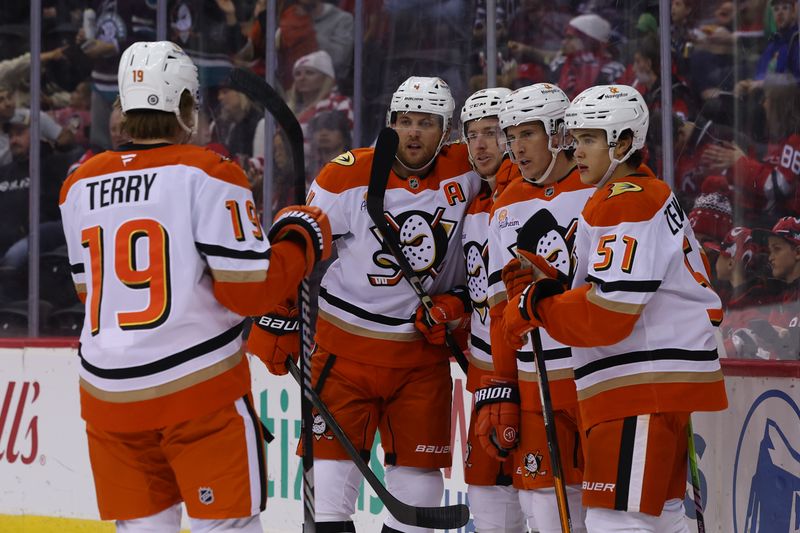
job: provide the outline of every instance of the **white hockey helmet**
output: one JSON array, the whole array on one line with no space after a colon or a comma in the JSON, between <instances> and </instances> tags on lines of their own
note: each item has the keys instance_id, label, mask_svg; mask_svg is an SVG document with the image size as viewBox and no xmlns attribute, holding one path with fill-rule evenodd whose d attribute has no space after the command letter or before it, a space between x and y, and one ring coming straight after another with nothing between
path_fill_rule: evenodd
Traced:
<instances>
[{"instance_id":1,"label":"white hockey helmet","mask_svg":"<svg viewBox=\"0 0 800 533\"><path fill-rule=\"evenodd\" d=\"M548 148L551 153L551 162L543 174L535 180L528 180L538 184L546 181L555 165L558 153L567 147L564 140L564 114L570 103L568 97L558 86L547 83L538 83L515 90L505 98L503 107L499 115L500 128L505 134L506 128L532 122L540 122L549 138ZM515 161L512 150L507 146L506 150Z\"/></svg>"},{"instance_id":2,"label":"white hockey helmet","mask_svg":"<svg viewBox=\"0 0 800 533\"><path fill-rule=\"evenodd\" d=\"M644 147L649 124L649 110L642 96L635 88L625 85L602 85L586 89L577 96L567 110L565 120L568 129L601 129L605 131L609 148L609 153L612 163L605 175L595 186L603 186L618 165L626 160L636 151ZM631 149L620 159L615 159L613 152L621 134L627 130L631 130L633 136Z\"/></svg>"},{"instance_id":3,"label":"white hockey helmet","mask_svg":"<svg viewBox=\"0 0 800 533\"><path fill-rule=\"evenodd\" d=\"M183 122L180 115L180 100L184 91L189 91L195 101L195 106L199 105L199 91L198 70L189 56L177 44L167 41L136 42L124 51L119 62L118 79L121 106L123 113L140 109L161 111L174 113L183 129L192 132Z\"/></svg>"},{"instance_id":4,"label":"white hockey helmet","mask_svg":"<svg viewBox=\"0 0 800 533\"><path fill-rule=\"evenodd\" d=\"M462 125L463 133L466 133L466 125L469 121L487 117L499 116L505 97L511 93L510 89L499 87L479 90L466 99L461 111L460 120Z\"/></svg>"},{"instance_id":5,"label":"white hockey helmet","mask_svg":"<svg viewBox=\"0 0 800 533\"><path fill-rule=\"evenodd\" d=\"M515 90L506 96L503 107L499 115L501 129L504 130L509 127L536 121L541 121L545 130L551 137L558 132L559 124L563 121L565 112L570 104L569 99L563 91L555 85L547 83L538 83Z\"/></svg>"},{"instance_id":6,"label":"white hockey helmet","mask_svg":"<svg viewBox=\"0 0 800 533\"><path fill-rule=\"evenodd\" d=\"M416 112L434 114L443 117L443 130L447 131L451 125L455 104L448 85L445 81L437 77L422 77L412 76L403 82L393 94L387 115L387 126L391 125L393 114L399 112Z\"/></svg>"}]
</instances>

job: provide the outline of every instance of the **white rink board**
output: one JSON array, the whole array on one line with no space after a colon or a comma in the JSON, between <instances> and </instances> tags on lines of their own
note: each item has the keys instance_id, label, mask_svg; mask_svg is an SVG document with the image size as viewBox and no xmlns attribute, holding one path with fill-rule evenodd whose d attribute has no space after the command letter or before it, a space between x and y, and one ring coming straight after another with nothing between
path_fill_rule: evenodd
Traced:
<instances>
[{"instance_id":1,"label":"white rink board","mask_svg":"<svg viewBox=\"0 0 800 533\"><path fill-rule=\"evenodd\" d=\"M795 533L800 531L800 398L797 378L756 377L727 377L727 387L732 406L723 414L695 414L694 423L701 473L707 492L706 524L708 533ZM83 423L79 415L77 376L78 356L73 348L13 348L0 351L0 515L34 515L93 519L97 516ZM294 453L299 433L299 390L290 377L271 377L259 362L253 362L254 399L261 418L277 437L268 448L269 496L267 511L261 516L266 532L298 532L302 518L300 460ZM464 379L460 369L453 363L454 389L453 429L454 469L446 472L445 503L463 502L465 497L462 470L471 396L463 389ZM385 510L368 486L362 492L355 520L360 532L379 531ZM372 469L382 478L382 450L376 445L371 461ZM461 532L473 531L470 522Z\"/></svg>"}]
</instances>

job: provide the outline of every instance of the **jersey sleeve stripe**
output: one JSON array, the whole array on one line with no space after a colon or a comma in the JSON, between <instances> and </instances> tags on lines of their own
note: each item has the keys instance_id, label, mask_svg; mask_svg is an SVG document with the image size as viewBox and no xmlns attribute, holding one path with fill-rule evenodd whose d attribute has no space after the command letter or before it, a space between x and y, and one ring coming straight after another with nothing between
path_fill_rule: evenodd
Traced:
<instances>
[{"instance_id":1,"label":"jersey sleeve stripe","mask_svg":"<svg viewBox=\"0 0 800 533\"><path fill-rule=\"evenodd\" d=\"M494 284L502 281L502 270L498 270L491 273L490 274L488 278L488 285L490 286Z\"/></svg>"},{"instance_id":2,"label":"jersey sleeve stripe","mask_svg":"<svg viewBox=\"0 0 800 533\"><path fill-rule=\"evenodd\" d=\"M79 263L75 264L70 264L70 270L72 274L81 274L85 273L85 267L83 263Z\"/></svg>"},{"instance_id":3,"label":"jersey sleeve stripe","mask_svg":"<svg viewBox=\"0 0 800 533\"><path fill-rule=\"evenodd\" d=\"M704 372L695 370L691 371L660 371L621 376L603 381L577 390L578 401L583 401L600 394L608 392L612 393L617 390L627 388L626 397L629 401L631 397L639 396L638 391L633 390L636 386L645 387L648 391L653 384L658 383L672 386L679 390L672 390L674 395L682 397L696 391L699 384L718 383L723 383L723 376L720 368L712 371ZM704 408L701 410L722 410L715 408ZM597 419L596 415L592 412L591 420ZM645 392L648 398L652 396L652 392ZM681 387L686 390L680 391ZM689 384L689 388L684 387Z\"/></svg>"},{"instance_id":4,"label":"jersey sleeve stripe","mask_svg":"<svg viewBox=\"0 0 800 533\"><path fill-rule=\"evenodd\" d=\"M627 303L608 300L597 294L597 286L593 283L592 283L586 295L587 302L611 312L632 315L640 315L644 308L644 305Z\"/></svg>"},{"instance_id":5,"label":"jersey sleeve stripe","mask_svg":"<svg viewBox=\"0 0 800 533\"><path fill-rule=\"evenodd\" d=\"M605 281L590 275L586 279L587 282L592 283L602 292L608 293L611 292L635 292L639 293L654 292L659 288L661 281L657 280Z\"/></svg>"},{"instance_id":6,"label":"jersey sleeve stripe","mask_svg":"<svg viewBox=\"0 0 800 533\"><path fill-rule=\"evenodd\" d=\"M470 338L471 344L479 349L485 353L491 355L491 345L479 337L471 333Z\"/></svg>"},{"instance_id":7,"label":"jersey sleeve stripe","mask_svg":"<svg viewBox=\"0 0 800 533\"><path fill-rule=\"evenodd\" d=\"M665 349L631 352L616 355L603 358L574 369L575 379L582 379L596 372L615 367L633 363L638 363L658 361L673 360L700 362L707 362L717 360L718 354L716 349L708 350L688 350L669 348Z\"/></svg>"},{"instance_id":8,"label":"jersey sleeve stripe","mask_svg":"<svg viewBox=\"0 0 800 533\"><path fill-rule=\"evenodd\" d=\"M209 256L225 257L235 259L251 259L249 260L269 259L271 251L270 249L261 252L250 250L237 250L225 247L219 245L207 244L195 242L196 248L202 253Z\"/></svg>"},{"instance_id":9,"label":"jersey sleeve stripe","mask_svg":"<svg viewBox=\"0 0 800 533\"><path fill-rule=\"evenodd\" d=\"M324 288L320 288L319 297L329 304L345 311L350 314L365 320L389 326L401 326L415 322L413 317L406 319L392 317L370 313L361 308L343 300L331 294Z\"/></svg>"},{"instance_id":10,"label":"jersey sleeve stripe","mask_svg":"<svg viewBox=\"0 0 800 533\"><path fill-rule=\"evenodd\" d=\"M79 353L82 367L88 372L100 378L109 379L127 379L148 376L159 373L211 352L220 348L240 337L243 329L244 321L216 336L201 343L179 352L159 359L151 363L130 367L109 369L96 367L90 363L84 358L80 348Z\"/></svg>"},{"instance_id":11,"label":"jersey sleeve stripe","mask_svg":"<svg viewBox=\"0 0 800 533\"><path fill-rule=\"evenodd\" d=\"M242 283L263 282L267 277L267 270L245 271L225 270L211 269L211 273L214 280L219 282L238 283Z\"/></svg>"}]
</instances>

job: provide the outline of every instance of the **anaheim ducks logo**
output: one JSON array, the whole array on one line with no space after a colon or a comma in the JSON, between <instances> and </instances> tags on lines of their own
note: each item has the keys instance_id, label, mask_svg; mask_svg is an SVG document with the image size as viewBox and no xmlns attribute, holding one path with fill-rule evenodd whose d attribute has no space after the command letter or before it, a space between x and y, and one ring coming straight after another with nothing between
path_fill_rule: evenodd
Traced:
<instances>
[{"instance_id":1,"label":"anaheim ducks logo","mask_svg":"<svg viewBox=\"0 0 800 533\"><path fill-rule=\"evenodd\" d=\"M393 217L388 211L383 214L398 236L403 253L410 265L423 282L427 277L436 278L441 269L450 242L458 222L444 219L445 208L440 207L432 214L421 211L410 211ZM390 274L368 274L369 283L374 286L394 286L403 278L402 273L396 261L377 228L373 226L371 230L376 239L381 243L381 249L373 255L373 261L379 268L392 270Z\"/></svg>"},{"instance_id":2,"label":"anaheim ducks logo","mask_svg":"<svg viewBox=\"0 0 800 533\"><path fill-rule=\"evenodd\" d=\"M314 414L312 426L312 431L315 439L318 440L324 438L327 440L332 440L333 436L328 429L326 423L320 414Z\"/></svg>"},{"instance_id":3,"label":"anaheim ducks logo","mask_svg":"<svg viewBox=\"0 0 800 533\"><path fill-rule=\"evenodd\" d=\"M524 477L531 477L535 479L538 476L543 476L547 474L548 471L542 470L542 461L543 457L539 450L535 451L537 452L524 454L523 463L523 473Z\"/></svg>"},{"instance_id":4,"label":"anaheim ducks logo","mask_svg":"<svg viewBox=\"0 0 800 533\"><path fill-rule=\"evenodd\" d=\"M574 271L573 252L574 241L578 223L577 218L572 218L565 228L560 226L552 213L545 209L541 209L525 223L518 233L516 245L509 246L509 252L516 257L516 247L532 252L546 259L565 279L569 279Z\"/></svg>"},{"instance_id":5,"label":"anaheim ducks logo","mask_svg":"<svg viewBox=\"0 0 800 533\"><path fill-rule=\"evenodd\" d=\"M477 313L481 322L485 324L488 314L488 302L487 298L488 284L488 240L481 244L474 241L470 241L464 245L464 252L467 270L467 285L474 309Z\"/></svg>"},{"instance_id":6,"label":"anaheim ducks logo","mask_svg":"<svg viewBox=\"0 0 800 533\"><path fill-rule=\"evenodd\" d=\"M611 198L628 192L640 192L644 189L640 186L630 182L615 182L609 188L610 192L607 198Z\"/></svg>"},{"instance_id":7,"label":"anaheim ducks logo","mask_svg":"<svg viewBox=\"0 0 800 533\"><path fill-rule=\"evenodd\" d=\"M611 94L615 94L619 93L620 89L616 87L613 86L609 88L609 90Z\"/></svg>"},{"instance_id":8,"label":"anaheim ducks logo","mask_svg":"<svg viewBox=\"0 0 800 533\"><path fill-rule=\"evenodd\" d=\"M473 446L472 446L471 442L468 441L466 447L466 452L464 460L465 467L470 468L472 467L472 463L470 461L470 457L472 450Z\"/></svg>"},{"instance_id":9,"label":"anaheim ducks logo","mask_svg":"<svg viewBox=\"0 0 800 533\"><path fill-rule=\"evenodd\" d=\"M351 151L347 151L333 158L330 162L343 166L352 166L356 160L354 156Z\"/></svg>"}]
</instances>

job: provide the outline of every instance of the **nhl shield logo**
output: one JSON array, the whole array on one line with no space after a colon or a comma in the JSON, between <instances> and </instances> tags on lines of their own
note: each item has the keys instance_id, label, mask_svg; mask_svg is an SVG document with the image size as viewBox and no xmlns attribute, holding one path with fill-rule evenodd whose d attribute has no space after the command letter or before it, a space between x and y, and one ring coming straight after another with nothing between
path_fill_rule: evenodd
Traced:
<instances>
[{"instance_id":1,"label":"nhl shield logo","mask_svg":"<svg viewBox=\"0 0 800 533\"><path fill-rule=\"evenodd\" d=\"M410 188L414 190L415 190L420 187L419 186L419 182L417 178L413 176L409 178L408 183Z\"/></svg>"},{"instance_id":2,"label":"nhl shield logo","mask_svg":"<svg viewBox=\"0 0 800 533\"><path fill-rule=\"evenodd\" d=\"M213 490L209 487L200 487L198 490L199 501L205 505L211 505L214 501L214 497Z\"/></svg>"}]
</instances>

